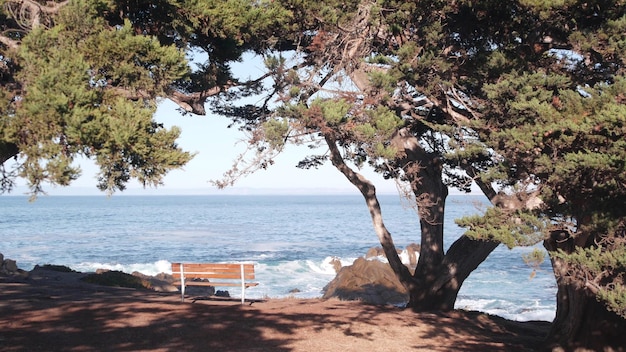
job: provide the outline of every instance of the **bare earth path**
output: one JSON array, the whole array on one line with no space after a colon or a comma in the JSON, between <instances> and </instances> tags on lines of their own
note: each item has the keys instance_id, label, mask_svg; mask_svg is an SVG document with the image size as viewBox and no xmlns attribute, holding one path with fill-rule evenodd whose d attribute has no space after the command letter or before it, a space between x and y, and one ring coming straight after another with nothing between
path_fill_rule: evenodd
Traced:
<instances>
[{"instance_id":1,"label":"bare earth path","mask_svg":"<svg viewBox=\"0 0 626 352\"><path fill-rule=\"evenodd\" d=\"M23 280L0 278L0 351L286 351L441 351L533 351L538 347L549 326L547 322L518 323L480 313L457 311L446 314L416 313L391 307L374 306L336 300L298 299L273 299L242 306L237 301L187 300L182 303L178 294L105 287L78 282L77 274L54 274L49 277L32 278Z\"/></svg>"}]
</instances>

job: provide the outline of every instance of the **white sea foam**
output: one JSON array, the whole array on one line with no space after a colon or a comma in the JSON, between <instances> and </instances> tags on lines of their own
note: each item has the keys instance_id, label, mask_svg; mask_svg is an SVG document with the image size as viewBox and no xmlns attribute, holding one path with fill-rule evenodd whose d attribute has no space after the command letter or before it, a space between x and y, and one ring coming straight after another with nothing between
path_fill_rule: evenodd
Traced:
<instances>
[{"instance_id":1,"label":"white sea foam","mask_svg":"<svg viewBox=\"0 0 626 352\"><path fill-rule=\"evenodd\" d=\"M107 263L85 262L71 266L72 269L83 272L94 272L99 269L122 271L128 273L138 272L147 275L153 276L162 273L167 273L171 274L171 263L165 260L160 260L153 263L138 263L125 265L117 263Z\"/></svg>"},{"instance_id":2,"label":"white sea foam","mask_svg":"<svg viewBox=\"0 0 626 352\"><path fill-rule=\"evenodd\" d=\"M328 258L318 263L310 260L289 261L270 263L258 263L256 272L257 272L256 278L260 285L246 293L252 297L262 297L279 298L291 296L303 298L313 298L321 296L323 287L334 278L335 273L330 263L330 259Z\"/></svg>"},{"instance_id":3,"label":"white sea foam","mask_svg":"<svg viewBox=\"0 0 626 352\"><path fill-rule=\"evenodd\" d=\"M404 265L409 265L411 264L409 252L405 249L406 250L402 250L399 254L401 261ZM382 255L378 256L370 257L369 260L378 260L384 263L388 263L388 260L385 255ZM416 257L416 260L419 259L419 253L415 253Z\"/></svg>"},{"instance_id":4,"label":"white sea foam","mask_svg":"<svg viewBox=\"0 0 626 352\"><path fill-rule=\"evenodd\" d=\"M553 321L555 314L554 308L546 304L542 304L538 301L533 302L515 302L498 299L473 299L464 297L456 300L455 308L460 309L485 312L486 313L500 316L510 320L523 321L539 320L548 321Z\"/></svg>"}]
</instances>

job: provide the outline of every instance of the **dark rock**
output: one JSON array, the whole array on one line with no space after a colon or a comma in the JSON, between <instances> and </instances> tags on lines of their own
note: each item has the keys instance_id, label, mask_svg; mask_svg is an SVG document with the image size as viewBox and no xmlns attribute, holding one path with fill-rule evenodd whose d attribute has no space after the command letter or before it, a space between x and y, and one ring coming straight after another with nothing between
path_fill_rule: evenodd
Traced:
<instances>
[{"instance_id":1,"label":"dark rock","mask_svg":"<svg viewBox=\"0 0 626 352\"><path fill-rule=\"evenodd\" d=\"M290 290L289 289L289 293L299 293L302 291L297 288L295 288Z\"/></svg>"},{"instance_id":2,"label":"dark rock","mask_svg":"<svg viewBox=\"0 0 626 352\"><path fill-rule=\"evenodd\" d=\"M324 289L323 299L334 297L344 300L358 300L372 304L383 304L404 305L408 300L408 295L406 290L401 284L388 264L375 260L368 260L363 258L359 258L350 266L343 267L337 275Z\"/></svg>"},{"instance_id":3,"label":"dark rock","mask_svg":"<svg viewBox=\"0 0 626 352\"><path fill-rule=\"evenodd\" d=\"M15 260L10 259L6 259L3 263L3 268L9 273L16 273L18 270L17 264Z\"/></svg>"},{"instance_id":4,"label":"dark rock","mask_svg":"<svg viewBox=\"0 0 626 352\"><path fill-rule=\"evenodd\" d=\"M119 271L106 270L99 273L98 272L85 276L80 280L90 283L106 286L131 288L140 289L151 289L149 282L141 278Z\"/></svg>"},{"instance_id":5,"label":"dark rock","mask_svg":"<svg viewBox=\"0 0 626 352\"><path fill-rule=\"evenodd\" d=\"M36 264L33 270L35 270L39 269L46 270L59 272L66 273L75 273L76 271L66 266L62 265L45 264L41 266Z\"/></svg>"},{"instance_id":6,"label":"dark rock","mask_svg":"<svg viewBox=\"0 0 626 352\"><path fill-rule=\"evenodd\" d=\"M230 298L230 295L228 291L224 290L218 290L215 292L215 296L218 297L223 297Z\"/></svg>"},{"instance_id":7,"label":"dark rock","mask_svg":"<svg viewBox=\"0 0 626 352\"><path fill-rule=\"evenodd\" d=\"M212 296L216 295L216 290L214 286L186 286L185 289L185 293L192 296ZM197 280L192 280L195 281L204 281L206 280L195 279Z\"/></svg>"},{"instance_id":8,"label":"dark rock","mask_svg":"<svg viewBox=\"0 0 626 352\"><path fill-rule=\"evenodd\" d=\"M158 274L154 276L154 278L160 280L165 281L171 283L173 283L175 280L171 274L161 273Z\"/></svg>"},{"instance_id":9,"label":"dark rock","mask_svg":"<svg viewBox=\"0 0 626 352\"><path fill-rule=\"evenodd\" d=\"M5 259L3 254L0 263L0 276L25 277L29 274L25 270L19 269L15 260L9 259Z\"/></svg>"},{"instance_id":10,"label":"dark rock","mask_svg":"<svg viewBox=\"0 0 626 352\"><path fill-rule=\"evenodd\" d=\"M45 264L47 265L36 265L28 274L28 279L33 281L44 282L65 283L68 285L81 285L82 281L79 280L89 275L88 274L75 271L66 266Z\"/></svg>"}]
</instances>

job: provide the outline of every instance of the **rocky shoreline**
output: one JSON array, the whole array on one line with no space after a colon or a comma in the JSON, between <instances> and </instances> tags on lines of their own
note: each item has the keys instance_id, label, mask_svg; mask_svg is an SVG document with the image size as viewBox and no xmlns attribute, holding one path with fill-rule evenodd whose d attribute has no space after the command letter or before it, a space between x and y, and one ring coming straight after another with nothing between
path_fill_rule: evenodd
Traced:
<instances>
[{"instance_id":1,"label":"rocky shoreline","mask_svg":"<svg viewBox=\"0 0 626 352\"><path fill-rule=\"evenodd\" d=\"M397 279L389 266L379 259L384 258L383 248L371 248L364 256L356 259L352 265L342 267L340 263L335 263L336 277L327 284L322 293L322 299L337 298L348 301L353 300L370 304L402 306L408 299L407 292ZM51 284L60 284L83 285L93 284L105 286L145 289L157 292L179 292L179 288L174 285L175 281L171 275L164 273L151 276L136 272L129 274L123 272L100 269L92 273L77 272L66 266L53 264L37 265L30 271L26 271L19 268L16 261L5 257L0 252L0 276L7 278L14 282L27 282L31 281L44 282ZM189 296L215 297L229 297L229 291L218 290L210 286L190 286L185 290ZM408 258L407 266L413 269L419 255L419 245L408 245L404 251L398 251Z\"/></svg>"}]
</instances>

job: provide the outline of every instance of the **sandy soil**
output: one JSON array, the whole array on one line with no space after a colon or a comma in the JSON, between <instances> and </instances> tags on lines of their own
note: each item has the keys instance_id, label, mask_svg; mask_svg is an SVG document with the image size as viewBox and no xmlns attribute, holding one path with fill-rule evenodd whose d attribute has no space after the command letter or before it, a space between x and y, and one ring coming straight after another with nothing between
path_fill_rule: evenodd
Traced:
<instances>
[{"instance_id":1,"label":"sandy soil","mask_svg":"<svg viewBox=\"0 0 626 352\"><path fill-rule=\"evenodd\" d=\"M537 351L549 327L547 322L515 322L475 312L456 311L445 314L419 313L387 306L375 306L336 300L298 299L273 299L242 305L238 301L190 300L181 303L179 294L97 286L78 281L80 274L52 273L26 279L0 278L0 351L218 351L360 351Z\"/></svg>"}]
</instances>

